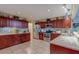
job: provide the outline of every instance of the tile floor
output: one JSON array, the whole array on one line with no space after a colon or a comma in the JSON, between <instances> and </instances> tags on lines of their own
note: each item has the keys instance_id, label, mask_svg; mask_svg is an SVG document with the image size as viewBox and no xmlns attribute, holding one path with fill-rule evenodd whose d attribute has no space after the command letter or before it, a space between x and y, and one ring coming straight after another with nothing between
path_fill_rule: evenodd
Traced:
<instances>
[{"instance_id":1,"label":"tile floor","mask_svg":"<svg viewBox=\"0 0 79 59\"><path fill-rule=\"evenodd\" d=\"M0 50L0 54L49 54L50 52L50 46L49 48L50 44L49 43L41 40L33 39L31 42L27 42L20 44L7 48ZM31 43L31 44L30 45L30 43Z\"/></svg>"},{"instance_id":2,"label":"tile floor","mask_svg":"<svg viewBox=\"0 0 79 59\"><path fill-rule=\"evenodd\" d=\"M71 49L63 48L61 46L65 46L66 47L67 46L68 48L70 47L70 48L73 48L74 50L78 50L76 52L79 51L79 45L78 45L78 41L75 41L79 39L74 39L74 38L73 39L70 39L70 38L73 38L68 36L67 37L62 36L62 37L61 36L55 39L57 39L50 42L47 42L43 40L33 39L30 42L25 42L25 43L20 44L0 50L0 54L50 54L51 52L50 51L53 51L53 48L50 47L50 43L52 44L57 44L60 45L60 46L53 46L57 48L54 50L54 52L51 53L57 52L57 53L63 53L63 50L68 52L68 53L72 53L73 51ZM49 49L51 48L52 50ZM61 49L59 50L59 48ZM69 40L68 37L69 37ZM77 43L75 44L75 43ZM58 49L56 50L56 49ZM52 42L52 43L51 42ZM61 50L61 51L60 51ZM71 51L71 52L70 51ZM64 52L65 53L65 52Z\"/></svg>"}]
</instances>

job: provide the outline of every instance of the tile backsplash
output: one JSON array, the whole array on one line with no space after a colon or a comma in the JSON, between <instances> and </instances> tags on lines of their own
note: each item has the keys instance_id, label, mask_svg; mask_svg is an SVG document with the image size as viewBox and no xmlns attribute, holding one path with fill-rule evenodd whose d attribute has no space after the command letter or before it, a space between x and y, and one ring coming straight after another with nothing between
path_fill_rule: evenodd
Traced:
<instances>
[{"instance_id":1,"label":"tile backsplash","mask_svg":"<svg viewBox=\"0 0 79 59\"><path fill-rule=\"evenodd\" d=\"M4 28L0 28L0 33L3 34L14 33L20 33L29 32L28 28L23 28L25 29L21 28L14 28L6 27L2 27ZM19 32L17 32L17 31L18 31Z\"/></svg>"},{"instance_id":2,"label":"tile backsplash","mask_svg":"<svg viewBox=\"0 0 79 59\"><path fill-rule=\"evenodd\" d=\"M5 27L4 28L0 28L0 33L7 33L11 32L11 28Z\"/></svg>"}]
</instances>

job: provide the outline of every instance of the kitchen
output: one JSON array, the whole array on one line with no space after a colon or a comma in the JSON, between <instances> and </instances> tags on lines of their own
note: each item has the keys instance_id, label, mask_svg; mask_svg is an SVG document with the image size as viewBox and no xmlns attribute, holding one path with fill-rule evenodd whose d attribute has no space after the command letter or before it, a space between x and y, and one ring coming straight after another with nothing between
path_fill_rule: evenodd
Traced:
<instances>
[{"instance_id":1,"label":"kitchen","mask_svg":"<svg viewBox=\"0 0 79 59\"><path fill-rule=\"evenodd\" d=\"M0 53L17 53L19 54L24 53L29 54L27 53L34 54L78 54L79 52L79 35L78 37L79 33L78 34L79 25L76 23L79 22L77 17L78 17L78 7L79 5L70 4L72 5L66 4L68 5L64 4L49 4L51 5L47 4L43 5L42 4L34 5L28 4L30 5L18 5L14 4L16 5L0 5L1 11L2 11L4 12L0 12ZM74 20L76 20L77 18L77 21Z\"/></svg>"}]
</instances>

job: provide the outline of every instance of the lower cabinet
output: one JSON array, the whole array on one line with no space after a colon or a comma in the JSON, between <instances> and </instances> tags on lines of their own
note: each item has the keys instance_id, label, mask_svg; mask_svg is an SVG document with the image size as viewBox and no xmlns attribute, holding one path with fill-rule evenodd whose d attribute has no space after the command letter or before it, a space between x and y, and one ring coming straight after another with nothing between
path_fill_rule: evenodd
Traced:
<instances>
[{"instance_id":1,"label":"lower cabinet","mask_svg":"<svg viewBox=\"0 0 79 59\"><path fill-rule=\"evenodd\" d=\"M12 36L7 35L7 37L6 35L4 39L7 41L7 46L6 47L12 46L14 43L12 38L10 37Z\"/></svg>"},{"instance_id":2,"label":"lower cabinet","mask_svg":"<svg viewBox=\"0 0 79 59\"><path fill-rule=\"evenodd\" d=\"M28 33L27 35L25 34L20 35L20 38L21 42L26 42L30 40L30 34Z\"/></svg>"},{"instance_id":3,"label":"lower cabinet","mask_svg":"<svg viewBox=\"0 0 79 59\"><path fill-rule=\"evenodd\" d=\"M79 51L74 50L60 46L54 44L50 44L50 53L53 54L79 54Z\"/></svg>"},{"instance_id":4,"label":"lower cabinet","mask_svg":"<svg viewBox=\"0 0 79 59\"><path fill-rule=\"evenodd\" d=\"M5 40L3 36L0 36L0 49L4 48L8 46L7 42L6 38Z\"/></svg>"},{"instance_id":5,"label":"lower cabinet","mask_svg":"<svg viewBox=\"0 0 79 59\"><path fill-rule=\"evenodd\" d=\"M30 41L30 33L26 33L24 34L20 34L8 35L4 35L0 36L0 49L6 48L11 46L15 45L26 42Z\"/></svg>"},{"instance_id":6,"label":"lower cabinet","mask_svg":"<svg viewBox=\"0 0 79 59\"><path fill-rule=\"evenodd\" d=\"M43 32L39 32L39 40L44 40L44 33Z\"/></svg>"},{"instance_id":7,"label":"lower cabinet","mask_svg":"<svg viewBox=\"0 0 79 59\"><path fill-rule=\"evenodd\" d=\"M51 39L49 40L52 40L61 35L62 34L56 33L51 33Z\"/></svg>"},{"instance_id":8,"label":"lower cabinet","mask_svg":"<svg viewBox=\"0 0 79 59\"><path fill-rule=\"evenodd\" d=\"M13 35L11 37L13 42L13 46L14 45L21 43L21 41L19 35Z\"/></svg>"}]
</instances>

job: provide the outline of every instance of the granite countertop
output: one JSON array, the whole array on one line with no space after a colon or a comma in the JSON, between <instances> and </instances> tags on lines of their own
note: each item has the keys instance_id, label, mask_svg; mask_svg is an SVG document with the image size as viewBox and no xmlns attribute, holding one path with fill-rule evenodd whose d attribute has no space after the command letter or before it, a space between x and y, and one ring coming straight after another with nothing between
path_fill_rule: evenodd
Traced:
<instances>
[{"instance_id":1,"label":"granite countertop","mask_svg":"<svg viewBox=\"0 0 79 59\"><path fill-rule=\"evenodd\" d=\"M74 36L70 36L66 35L67 36L63 35L61 35L55 39L51 41L51 44L55 44L60 46L68 48L79 51L79 39Z\"/></svg>"},{"instance_id":2,"label":"granite countertop","mask_svg":"<svg viewBox=\"0 0 79 59\"><path fill-rule=\"evenodd\" d=\"M0 35L8 35L19 34L26 34L24 33L0 33ZM25 32L28 33L30 32Z\"/></svg>"}]
</instances>

